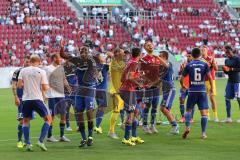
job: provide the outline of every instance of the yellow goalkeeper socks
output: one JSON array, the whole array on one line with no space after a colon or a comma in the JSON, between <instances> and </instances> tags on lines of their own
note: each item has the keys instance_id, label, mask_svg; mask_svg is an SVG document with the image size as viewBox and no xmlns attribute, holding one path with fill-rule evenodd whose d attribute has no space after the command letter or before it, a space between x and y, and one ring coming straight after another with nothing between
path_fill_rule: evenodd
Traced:
<instances>
[{"instance_id":1,"label":"yellow goalkeeper socks","mask_svg":"<svg viewBox=\"0 0 240 160\"><path fill-rule=\"evenodd\" d=\"M115 127L117 119L119 115L119 114L120 113L116 112L113 111L111 116L110 123L110 127L109 132L111 133L115 133Z\"/></svg>"},{"instance_id":2,"label":"yellow goalkeeper socks","mask_svg":"<svg viewBox=\"0 0 240 160\"><path fill-rule=\"evenodd\" d=\"M218 118L218 112L217 111L213 111L214 117L214 118Z\"/></svg>"}]
</instances>

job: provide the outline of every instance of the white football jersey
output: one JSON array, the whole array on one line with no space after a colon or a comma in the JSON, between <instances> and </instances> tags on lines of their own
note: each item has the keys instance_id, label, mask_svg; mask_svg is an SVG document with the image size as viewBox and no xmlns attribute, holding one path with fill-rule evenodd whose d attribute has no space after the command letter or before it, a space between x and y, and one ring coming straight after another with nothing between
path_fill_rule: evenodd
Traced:
<instances>
[{"instance_id":1,"label":"white football jersey","mask_svg":"<svg viewBox=\"0 0 240 160\"><path fill-rule=\"evenodd\" d=\"M64 92L64 83L65 75L64 70L62 66L55 66L51 64L51 65L44 67L43 69L46 71L49 83L50 88L46 93L46 97L49 98L58 98L65 97Z\"/></svg>"},{"instance_id":2,"label":"white football jersey","mask_svg":"<svg viewBox=\"0 0 240 160\"><path fill-rule=\"evenodd\" d=\"M37 67L30 66L30 67L23 68L20 73L18 79L24 80L23 81L23 95L22 99L23 101L30 100L42 100L43 102L43 96L41 88L42 84L48 84L48 80L45 71Z\"/></svg>"}]
</instances>

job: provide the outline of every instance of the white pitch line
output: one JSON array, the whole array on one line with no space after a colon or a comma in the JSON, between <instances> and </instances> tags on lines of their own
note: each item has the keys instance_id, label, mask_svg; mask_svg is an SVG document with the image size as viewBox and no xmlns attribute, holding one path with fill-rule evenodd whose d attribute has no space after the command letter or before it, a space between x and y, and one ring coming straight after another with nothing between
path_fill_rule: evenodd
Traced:
<instances>
[{"instance_id":1,"label":"white pitch line","mask_svg":"<svg viewBox=\"0 0 240 160\"><path fill-rule=\"evenodd\" d=\"M0 142L6 142L13 141L17 141L17 139L6 139L4 140L0 140ZM70 133L72 134L63 134L66 135L77 135L78 134L80 137L80 133ZM40 137L30 137L30 139L38 139Z\"/></svg>"}]
</instances>

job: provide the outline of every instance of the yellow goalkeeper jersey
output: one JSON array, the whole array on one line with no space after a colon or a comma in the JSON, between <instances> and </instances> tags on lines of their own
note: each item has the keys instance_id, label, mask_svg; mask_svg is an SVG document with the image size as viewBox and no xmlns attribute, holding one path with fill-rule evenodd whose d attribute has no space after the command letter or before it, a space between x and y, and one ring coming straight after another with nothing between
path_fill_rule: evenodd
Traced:
<instances>
[{"instance_id":1,"label":"yellow goalkeeper jersey","mask_svg":"<svg viewBox=\"0 0 240 160\"><path fill-rule=\"evenodd\" d=\"M113 61L110 64L109 70L110 74L110 78L109 91L111 94L118 93L122 83L121 82L121 77L126 64L125 63L124 61L111 60Z\"/></svg>"}]
</instances>

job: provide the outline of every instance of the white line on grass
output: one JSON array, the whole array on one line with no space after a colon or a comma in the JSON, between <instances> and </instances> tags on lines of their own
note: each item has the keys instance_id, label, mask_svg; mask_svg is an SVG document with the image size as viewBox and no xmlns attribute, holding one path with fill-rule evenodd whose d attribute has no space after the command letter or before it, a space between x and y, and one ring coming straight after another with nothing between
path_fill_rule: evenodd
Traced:
<instances>
[{"instance_id":1,"label":"white line on grass","mask_svg":"<svg viewBox=\"0 0 240 160\"><path fill-rule=\"evenodd\" d=\"M0 142L6 142L13 141L17 141L17 139L6 139L4 140L0 140ZM80 134L79 133L73 133L69 134L64 134L67 135L77 135L78 134L80 137ZM30 139L38 139L40 137L30 137Z\"/></svg>"}]
</instances>

